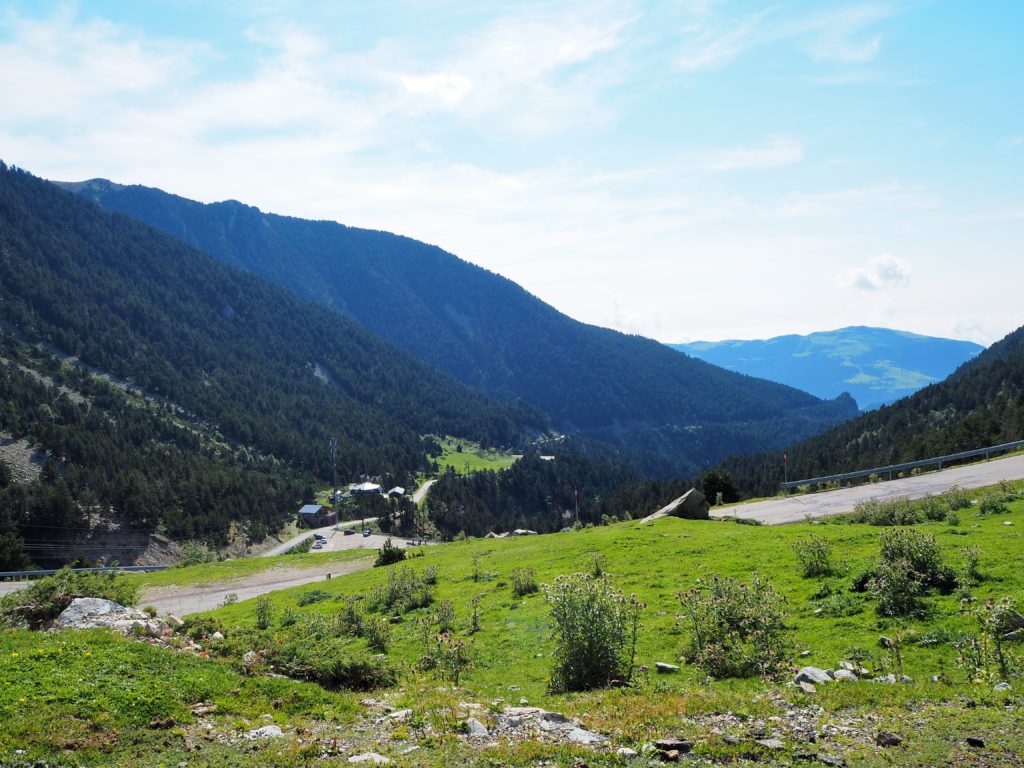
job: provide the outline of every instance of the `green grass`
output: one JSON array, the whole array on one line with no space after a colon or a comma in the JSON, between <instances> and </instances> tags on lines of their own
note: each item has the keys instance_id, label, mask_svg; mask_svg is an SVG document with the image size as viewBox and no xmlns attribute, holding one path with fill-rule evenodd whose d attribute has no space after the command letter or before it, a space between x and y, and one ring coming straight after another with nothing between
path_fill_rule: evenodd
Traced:
<instances>
[{"instance_id":1,"label":"green grass","mask_svg":"<svg viewBox=\"0 0 1024 768\"><path fill-rule=\"evenodd\" d=\"M686 633L686 623L675 618L681 609L676 593L692 586L696 578L714 573L744 579L755 570L788 598L795 646L812 652L802 663L831 668L853 647L863 647L879 657L878 638L906 624L923 632L942 630L950 635L974 629L974 620L960 614L955 596L929 598L935 613L929 621L901 622L877 617L871 597L849 592L850 576L826 580L861 611L851 616L831 617L813 613L822 603L812 599L824 580L801 578L791 544L812 532L833 542L836 556L852 575L877 561L879 526L798 524L774 527L741 526L730 522L683 521L671 517L640 528L635 522L548 536L469 541L425 549L408 564L417 569L436 564L439 576L435 600L453 600L461 625L469 622L469 599L481 593L481 631L472 637L477 664L465 677L465 684L484 697L502 696L511 684L520 685L522 697L545 702L552 648L543 593L514 597L509 577L512 567L534 566L539 582L549 582L559 574L589 570L593 553L602 553L619 587L647 602L637 664L678 660ZM939 522L917 526L936 535L947 562L956 565L961 547L976 546L981 550L981 568L989 578L974 590L978 599L1011 595L1021 598L1024 581L1017 566L1024 528L1024 502L1014 502L1011 514L978 519L966 515L958 529ZM920 681L951 665L957 653L947 645L908 648L905 661L906 672ZM321 587L339 595L368 594L386 575L384 568L347 575ZM411 665L421 653L411 620L395 627L392 657ZM215 614L227 624L253 624L253 600L219 610ZM270 595L276 607L294 606L302 587ZM691 686L703 677L697 670L686 669L670 685ZM489 581L473 582L471 561L474 551ZM336 601L309 606L315 612L337 611ZM413 614L430 615L429 607Z\"/></svg>"},{"instance_id":2,"label":"green grass","mask_svg":"<svg viewBox=\"0 0 1024 768\"><path fill-rule=\"evenodd\" d=\"M490 450L481 449L478 444L467 440L448 437L439 440L442 447L442 456L434 458L440 473L444 473L450 468L461 475L486 470L496 471L507 468L517 461L517 457L511 454Z\"/></svg>"},{"instance_id":3,"label":"green grass","mask_svg":"<svg viewBox=\"0 0 1024 768\"><path fill-rule=\"evenodd\" d=\"M417 550L409 561L270 594L276 627L285 611L334 618L350 596L367 596L397 567L438 568L433 606L412 611L392 627L386 662L399 670L399 684L371 696L388 698L393 706L413 708L415 722L433 724L434 732L394 729L404 741L383 743L379 750L394 758L405 743L421 748L402 765L535 765L544 760L569 767L581 755L590 766L625 765L612 755L534 744L482 749L468 746L455 735L460 700L498 707L521 701L580 717L588 727L610 734L614 745L637 746L656 737L681 733L696 739L698 753L721 763L752 764L742 751L709 734L708 718L723 711L766 720L790 707L825 708L825 718L857 717L869 727L897 731L907 740L897 751L882 752L871 745L851 746L845 757L849 766L940 765L950 753L972 764L963 739L970 734L986 738L989 765L1016 765L1024 747L1019 695L969 683L955 664L957 652L948 641L977 627L953 596L930 596L931 615L905 623L877 617L873 598L849 591L852 575L877 562L880 526L801 523L768 528L667 518L642 527L633 522L555 535L459 542ZM275 719L310 728L328 709L352 745L346 754L374 748L378 736L353 714L353 694L332 693L290 681L238 676L232 664L182 656L96 633L49 635L6 633L0 637L0 744L29 743L35 756L52 756L62 740L78 743L90 733L99 741L117 731L117 744L95 746L96 754L114 755L125 764L157 739L143 723L152 711L183 718L184 737L161 732L173 757L189 735L187 704L199 697L223 702L222 727L258 727L258 714L274 701L263 685L296 702ZM707 681L699 670L685 664L678 675L656 675L655 661L678 662L689 631L676 594L713 573L745 579L755 570L788 599L794 649L811 653L797 662L831 669L856 646L871 654L867 666L880 672L890 669L878 637L911 630L917 634L904 647L904 671L914 679L910 685L860 683L824 685L811 697L784 685L752 680ZM544 592L515 597L510 578L512 568L533 567L541 584L561 574L589 570L597 553L619 587L647 602L636 662L652 667L633 687L554 696L547 693L553 647ZM959 565L961 547L979 547L985 580L973 589L976 602L1011 595L1024 604L1024 575L1018 565L1024 537L1024 501L1013 501L1009 513L980 517L964 509L959 526L928 522L914 527L935 535L947 564ZM443 599L455 603L456 633L470 642L473 664L457 687L415 667L422 653L416 619L428 618ZM833 543L833 557L843 562L847 575L825 579L802 579L792 543L812 533ZM230 639L255 625L255 600L212 611ZM260 752L258 765L302 765L314 758L306 753L283 753L284 746ZM238 561L197 567L192 582L240 574ZM199 764L234 765L239 753L211 744ZM480 632L469 634L470 599L480 594ZM328 592L329 598L301 607L300 596L314 588ZM371 653L362 638L351 639L352 652ZM840 600L814 598L827 583ZM86 648L104 663L86 664ZM25 667L22 657L35 653L40 659ZM473 580L473 554L483 578ZM942 671L952 682L931 682ZM53 655L71 652L68 665ZM63 723L48 731L39 722ZM140 578L174 578L172 572Z\"/></svg>"},{"instance_id":4,"label":"green grass","mask_svg":"<svg viewBox=\"0 0 1024 768\"><path fill-rule=\"evenodd\" d=\"M373 557L376 552L366 549L351 549L332 552L324 552L249 558L221 561L148 573L130 574L124 578L141 589L168 586L187 586L235 580L277 568L311 568L333 563L345 563Z\"/></svg>"}]
</instances>

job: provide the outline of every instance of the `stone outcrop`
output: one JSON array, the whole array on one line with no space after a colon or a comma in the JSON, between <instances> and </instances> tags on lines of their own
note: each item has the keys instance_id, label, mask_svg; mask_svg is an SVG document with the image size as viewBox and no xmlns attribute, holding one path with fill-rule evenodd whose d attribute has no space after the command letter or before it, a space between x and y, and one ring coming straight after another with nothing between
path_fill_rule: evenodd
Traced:
<instances>
[{"instance_id":1,"label":"stone outcrop","mask_svg":"<svg viewBox=\"0 0 1024 768\"><path fill-rule=\"evenodd\" d=\"M710 506L703 493L696 489L691 489L656 512L642 519L641 525L666 516L672 516L687 519L708 519Z\"/></svg>"},{"instance_id":2,"label":"stone outcrop","mask_svg":"<svg viewBox=\"0 0 1024 768\"><path fill-rule=\"evenodd\" d=\"M126 635L134 635L150 637L160 637L167 629L167 625L162 621L152 618L143 611L101 598L83 597L74 599L71 603L54 621L54 629L79 629L108 628Z\"/></svg>"}]
</instances>

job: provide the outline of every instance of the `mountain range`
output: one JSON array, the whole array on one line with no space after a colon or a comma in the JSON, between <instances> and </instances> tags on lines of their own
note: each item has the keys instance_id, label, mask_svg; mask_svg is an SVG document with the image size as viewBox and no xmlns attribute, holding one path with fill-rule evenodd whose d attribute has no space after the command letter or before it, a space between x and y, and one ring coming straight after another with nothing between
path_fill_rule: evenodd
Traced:
<instances>
[{"instance_id":1,"label":"mountain range","mask_svg":"<svg viewBox=\"0 0 1024 768\"><path fill-rule=\"evenodd\" d=\"M948 377L892 404L867 413L788 448L788 477L793 480L871 468L938 456L1024 439L1024 327L1020 327L959 367ZM722 463L745 492L758 495L774 494L782 477L782 456L777 453L734 457Z\"/></svg>"},{"instance_id":2,"label":"mountain range","mask_svg":"<svg viewBox=\"0 0 1024 768\"><path fill-rule=\"evenodd\" d=\"M735 340L670 344L672 348L730 370L790 385L829 400L846 391L856 400L861 410L867 411L911 394L928 385L940 381L985 348L975 342L947 339L883 328L855 326L804 335L785 335L763 340Z\"/></svg>"},{"instance_id":3,"label":"mountain range","mask_svg":"<svg viewBox=\"0 0 1024 768\"><path fill-rule=\"evenodd\" d=\"M270 214L236 201L203 204L155 189L96 180L60 184L106 209L140 219L231 265L252 271L329 309L334 317L346 315L424 362L498 400L518 398L547 415L554 428L626 450L649 474L690 474L728 454L771 449L818 432L858 413L855 402L845 395L826 401L794 388L735 373L676 352L655 341L581 323L562 314L512 282L431 245L393 234Z\"/></svg>"}]
</instances>

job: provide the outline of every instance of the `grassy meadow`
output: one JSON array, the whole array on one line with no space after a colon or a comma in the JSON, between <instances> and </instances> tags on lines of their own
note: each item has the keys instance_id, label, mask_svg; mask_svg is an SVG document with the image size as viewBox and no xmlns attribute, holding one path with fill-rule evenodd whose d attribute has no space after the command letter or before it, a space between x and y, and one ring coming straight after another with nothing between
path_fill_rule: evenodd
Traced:
<instances>
[{"instance_id":1,"label":"grassy meadow","mask_svg":"<svg viewBox=\"0 0 1024 768\"><path fill-rule=\"evenodd\" d=\"M70 743L92 751L94 765L131 755L137 765L178 765L178 753L191 765L233 765L241 751L223 740L197 741L190 705L203 700L217 703L217 728L240 733L273 720L299 736L259 747L257 765L335 765L319 735L328 725L345 744L336 761L373 746L402 765L518 765L633 764L609 750L594 753L578 747L525 743L475 747L459 735L464 702L477 702L485 714L524 702L579 717L587 727L609 735L612 746L636 747L667 734L694 739L694 753L709 764L789 763L797 747L767 756L708 735L708 721L723 714L770 723L788 710L819 710L822 720L850 718L904 735L904 743L891 751L851 740L844 754L850 766L974 764L964 741L970 735L986 741L986 765L1019 765L1024 744L1018 692L993 690L994 679L973 683L957 664L956 640L979 629L971 610L989 598L1012 597L1023 603L1024 500L1016 500L1002 513L978 516L973 507L959 511L959 523L925 522L912 527L935 537L945 563L960 571L968 548L977 548L980 580L966 592L927 597L928 613L908 620L879 617L871 592L852 591L854 577L878 562L880 526L845 522L807 523L770 527L666 518L643 526L634 521L555 535L468 541L417 549L407 561L268 595L258 613L255 599L234 604L197 618L218 622L227 638L220 650L209 644L210 659L180 654L98 632L52 635L9 630L0 636L0 762L11 759L17 744L34 756L52 758ZM793 663L835 669L840 660L855 659L878 675L898 670L893 653L879 646L879 636L902 638L901 669L913 682L897 685L867 681L819 685L812 695L789 685L789 673L775 682L752 679L713 680L681 659L690 631L677 594L714 574L748 580L754 571L786 597ZM603 571L623 590L645 602L631 686L570 694L549 694L553 646L544 589L518 597L511 586L513 569L529 569L540 586L565 573ZM371 611L374 592L400 569L436 574L432 604L406 612L391 628L384 656L361 636L331 640L355 658L388 667L397 682L372 693L357 693L255 674L239 658L262 620L279 645L307 627L328 626L352 604L383 625L394 611ZM451 636L465 640L471 662L457 685L418 664L436 638L439 615L451 609ZM830 541L839 576L804 578L792 545L812 535ZM412 723L389 728L383 741L360 702L368 695L414 711ZM195 576L179 568L179 579L213 579L212 566L199 566ZM165 583L175 572L136 576L140 585ZM682 665L678 674L656 674L656 661ZM243 564L217 563L217 579ZM173 717L173 728L152 728L152 720ZM162 743L169 760L152 758L153 745ZM49 731L39 719L70 724ZM479 629L471 632L474 597Z\"/></svg>"}]
</instances>

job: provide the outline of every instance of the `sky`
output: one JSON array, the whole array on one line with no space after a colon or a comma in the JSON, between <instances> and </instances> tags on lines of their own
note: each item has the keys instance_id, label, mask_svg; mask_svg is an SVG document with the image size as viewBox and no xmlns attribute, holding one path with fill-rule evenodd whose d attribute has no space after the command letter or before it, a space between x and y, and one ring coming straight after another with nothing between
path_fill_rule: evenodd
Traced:
<instances>
[{"instance_id":1,"label":"sky","mask_svg":"<svg viewBox=\"0 0 1024 768\"><path fill-rule=\"evenodd\" d=\"M0 2L0 159L48 179L79 180L98 177L154 187L206 202L235 198L267 211L395 232L434 244L511 279L575 319L669 342L765 337L869 324L990 343L1024 323L1024 2L945 0L732 2L721 0L510 2L435 0L248 0L168 0L52 3Z\"/></svg>"}]
</instances>

